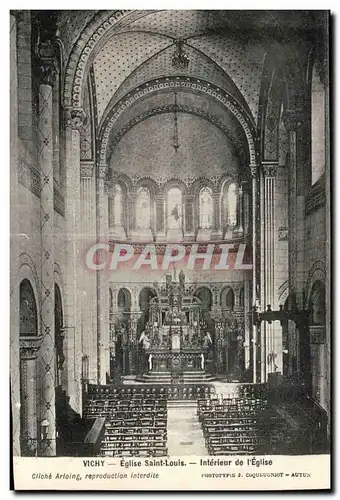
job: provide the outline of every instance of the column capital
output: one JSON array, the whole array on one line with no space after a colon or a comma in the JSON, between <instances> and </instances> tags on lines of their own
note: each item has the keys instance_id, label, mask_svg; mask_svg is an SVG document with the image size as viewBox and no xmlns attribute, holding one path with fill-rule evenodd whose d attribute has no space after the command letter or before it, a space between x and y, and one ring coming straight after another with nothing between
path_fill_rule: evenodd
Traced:
<instances>
[{"instance_id":1,"label":"column capital","mask_svg":"<svg viewBox=\"0 0 340 500\"><path fill-rule=\"evenodd\" d=\"M97 174L99 179L103 179L105 180L107 176L108 170L108 166L105 164L104 163L100 163L97 168Z\"/></svg>"},{"instance_id":2,"label":"column capital","mask_svg":"<svg viewBox=\"0 0 340 500\"><path fill-rule=\"evenodd\" d=\"M38 351L40 347L42 340L42 336L26 336L24 337L20 337L20 357L23 359L28 360L32 360L36 359Z\"/></svg>"},{"instance_id":3,"label":"column capital","mask_svg":"<svg viewBox=\"0 0 340 500\"><path fill-rule=\"evenodd\" d=\"M87 119L87 116L85 112L82 108L78 108L74 107L72 108L67 108L65 111L66 122L66 126L70 127L74 130L79 130L82 125L86 123Z\"/></svg>"},{"instance_id":4,"label":"column capital","mask_svg":"<svg viewBox=\"0 0 340 500\"><path fill-rule=\"evenodd\" d=\"M94 169L94 162L81 162L80 165L80 177L83 178L91 178L93 177Z\"/></svg>"},{"instance_id":5,"label":"column capital","mask_svg":"<svg viewBox=\"0 0 340 500\"><path fill-rule=\"evenodd\" d=\"M269 178L273 178L276 177L278 167L278 163L276 162L270 162L266 163L262 163L262 171L265 177Z\"/></svg>"},{"instance_id":6,"label":"column capital","mask_svg":"<svg viewBox=\"0 0 340 500\"><path fill-rule=\"evenodd\" d=\"M302 127L303 124L305 120L305 115L302 109L297 109L295 110L287 110L283 112L282 117L283 122L285 127L287 131L295 131Z\"/></svg>"},{"instance_id":7,"label":"column capital","mask_svg":"<svg viewBox=\"0 0 340 500\"><path fill-rule=\"evenodd\" d=\"M105 194L109 194L111 190L111 180L106 177L105 176L104 183L104 188Z\"/></svg>"},{"instance_id":8,"label":"column capital","mask_svg":"<svg viewBox=\"0 0 340 500\"><path fill-rule=\"evenodd\" d=\"M54 44L51 40L47 40L39 43L36 51L38 58L38 67L39 71L40 83L52 86L56 80L56 77L59 72L59 67L55 52L55 48Z\"/></svg>"}]
</instances>

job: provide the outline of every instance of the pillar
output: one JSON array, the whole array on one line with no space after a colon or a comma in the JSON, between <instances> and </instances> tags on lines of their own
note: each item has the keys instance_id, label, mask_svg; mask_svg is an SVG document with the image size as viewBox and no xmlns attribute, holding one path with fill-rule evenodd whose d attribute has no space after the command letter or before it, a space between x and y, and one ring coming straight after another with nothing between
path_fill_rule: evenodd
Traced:
<instances>
[{"instance_id":1,"label":"pillar","mask_svg":"<svg viewBox=\"0 0 340 500\"><path fill-rule=\"evenodd\" d=\"M304 251L305 237L304 239L305 201L304 190L308 188L304 174L305 167L299 167L298 160L299 154L299 140L304 144L306 131L304 131L304 118L302 113L297 110L286 110L283 116L284 125L288 133L289 143L289 179L288 190L289 194L288 213L288 231L289 237L288 244L289 266L289 273L288 275L290 296L296 301L296 306L301 310L305 307L304 300L304 288L305 284L304 275ZM311 355L309 333L309 327L307 321L299 321L295 329L296 343L298 346L298 368L307 385L311 388L310 359Z\"/></svg>"},{"instance_id":2,"label":"pillar","mask_svg":"<svg viewBox=\"0 0 340 500\"><path fill-rule=\"evenodd\" d=\"M80 196L80 135L79 130L86 118L84 111L80 108L66 108L65 113L65 184L64 188L65 198L65 221L66 225L65 244L65 259L64 263L66 271L64 275L64 282L65 338L64 342L66 359L64 366L62 386L70 398L70 406L81 415L82 409L81 374L82 342L81 320L83 303L82 298L83 293L81 280L83 275L83 261L81 252L82 246L82 228L80 222L82 218Z\"/></svg>"},{"instance_id":3,"label":"pillar","mask_svg":"<svg viewBox=\"0 0 340 500\"><path fill-rule=\"evenodd\" d=\"M97 349L97 316L96 293L96 277L93 271L84 267L82 274L82 282L81 286L82 292L82 315L81 319L82 341L82 356L87 355L89 360L89 383L97 383L97 357L96 353ZM81 254L85 256L88 249L96 243L96 227L95 210L96 204L95 181L95 169L94 162L89 162L81 161L80 168L81 223L82 246L81 250ZM84 257L81 262L85 262Z\"/></svg>"},{"instance_id":4,"label":"pillar","mask_svg":"<svg viewBox=\"0 0 340 500\"><path fill-rule=\"evenodd\" d=\"M37 385L37 372L36 368L37 354L41 344L42 336L32 337L20 338L20 384L21 388L20 395L21 404L20 411L21 456L36 456L37 452L37 403L36 399Z\"/></svg>"},{"instance_id":5,"label":"pillar","mask_svg":"<svg viewBox=\"0 0 340 500\"><path fill-rule=\"evenodd\" d=\"M252 267L252 305L258 307L260 304L260 275L262 264L260 256L261 240L261 228L260 223L261 219L261 215L259 199L260 186L259 169L257 164L251 164L250 168L252 180ZM261 359L261 350L262 348L260 330L259 326L252 324L251 345L253 376L253 383L260 382L262 370Z\"/></svg>"},{"instance_id":6,"label":"pillar","mask_svg":"<svg viewBox=\"0 0 340 500\"><path fill-rule=\"evenodd\" d=\"M243 183L242 183L238 186L237 193L238 191L237 204L237 225L235 229L234 230L234 234L238 236L242 236L244 229L244 225L243 212L244 214L243 205L244 201L243 194Z\"/></svg>"},{"instance_id":7,"label":"pillar","mask_svg":"<svg viewBox=\"0 0 340 500\"><path fill-rule=\"evenodd\" d=\"M166 219L165 198L165 194L160 194L155 197L156 226L155 227L156 241L164 242L166 236L165 232L166 226Z\"/></svg>"},{"instance_id":8,"label":"pillar","mask_svg":"<svg viewBox=\"0 0 340 500\"><path fill-rule=\"evenodd\" d=\"M263 182L263 204L264 216L263 239L263 268L261 269L262 295L262 309L265 310L270 304L273 310L278 309L277 299L275 287L275 239L276 235L275 216L275 179L278 166L277 162L262 162ZM270 324L264 321L260 328L264 334L263 338L265 350L262 360L264 371L263 376L265 381L269 372L282 371L282 328L279 322L275 321Z\"/></svg>"},{"instance_id":9,"label":"pillar","mask_svg":"<svg viewBox=\"0 0 340 500\"><path fill-rule=\"evenodd\" d=\"M44 50L49 55L50 44L46 43L46 47L42 46L41 51L42 57L40 67L41 82L39 86L39 109L37 139L38 143L37 152L38 165L41 173L40 221L41 227L41 317L41 327L42 339L40 351L40 367L39 372L41 376L40 421L38 425L43 421L48 424L46 440L40 441L39 456L56 456L55 394L55 343L54 320L54 247L53 243L54 233L53 167L53 141L52 118L52 106L53 92L52 87L56 71L55 60L48 58L44 58Z\"/></svg>"},{"instance_id":10,"label":"pillar","mask_svg":"<svg viewBox=\"0 0 340 500\"><path fill-rule=\"evenodd\" d=\"M106 384L106 375L110 369L109 332L109 271L105 269L96 271L97 295L97 384ZM97 191L96 196L97 214L96 221L97 241L108 242L108 184L105 182L107 178L107 165L103 164L97 165L96 182ZM102 257L107 259L107 254Z\"/></svg>"},{"instance_id":11,"label":"pillar","mask_svg":"<svg viewBox=\"0 0 340 500\"><path fill-rule=\"evenodd\" d=\"M212 197L213 199L213 220L212 239L221 240L223 236L221 228L221 197L220 193L213 193Z\"/></svg>"},{"instance_id":12,"label":"pillar","mask_svg":"<svg viewBox=\"0 0 340 500\"><path fill-rule=\"evenodd\" d=\"M194 223L195 219L195 212L194 207L195 199L194 195L183 195L184 217L184 222L183 226L184 230L184 235L186 240L194 240L195 234L195 227Z\"/></svg>"},{"instance_id":13,"label":"pillar","mask_svg":"<svg viewBox=\"0 0 340 500\"><path fill-rule=\"evenodd\" d=\"M18 100L17 95L18 91L17 70L17 24L16 17L11 14L10 17L10 208L10 229L11 233L10 240L10 254L11 258L10 267L10 371L11 393L12 431L12 446L13 456L20 456L20 383L19 334L19 305L20 301L18 276L19 272L19 218L17 210L18 204Z\"/></svg>"}]
</instances>

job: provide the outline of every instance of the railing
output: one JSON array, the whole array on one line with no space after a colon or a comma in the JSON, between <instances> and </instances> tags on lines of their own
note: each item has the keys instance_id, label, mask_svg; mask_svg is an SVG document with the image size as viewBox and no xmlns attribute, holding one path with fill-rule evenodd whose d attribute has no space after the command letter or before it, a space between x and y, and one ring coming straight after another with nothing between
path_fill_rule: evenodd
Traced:
<instances>
[{"instance_id":1,"label":"railing","mask_svg":"<svg viewBox=\"0 0 340 500\"><path fill-rule=\"evenodd\" d=\"M104 437L105 427L105 417L97 417L92 426L90 430L86 436L83 444L81 456L100 456L100 451L101 445Z\"/></svg>"}]
</instances>

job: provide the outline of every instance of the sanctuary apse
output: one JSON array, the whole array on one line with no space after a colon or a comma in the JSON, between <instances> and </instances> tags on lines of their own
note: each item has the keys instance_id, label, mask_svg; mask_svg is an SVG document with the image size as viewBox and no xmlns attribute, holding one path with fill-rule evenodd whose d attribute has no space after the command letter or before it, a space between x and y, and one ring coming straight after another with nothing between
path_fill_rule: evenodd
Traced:
<instances>
[{"instance_id":1,"label":"sanctuary apse","mask_svg":"<svg viewBox=\"0 0 340 500\"><path fill-rule=\"evenodd\" d=\"M267 389L277 384L288 417L277 431L306 428L304 453L321 449L319 431L329 435L331 350L329 144L328 13L323 11L128 11L19 11L10 14L11 72L11 229L10 324L11 402L14 456L40 456L71 455L80 441L83 447L77 453L113 453L118 439L120 453L176 453L167 446L167 418L171 416L171 400L194 403L205 433L206 453L220 454L233 446L208 423L211 405L218 408L241 401L255 416L247 435L257 429L256 414L269 414ZM247 436L237 435L238 451L275 451L275 443L245 442ZM144 426L151 444L126 445L125 419L134 430L133 441ZM85 436L103 419L95 448L88 450ZM104 263L108 255L120 264L109 269ZM134 269L132 256L145 258L139 269ZM296 394L297 407L287 400L289 394ZM245 259L238 263L239 249L245 249ZM166 254L171 264L165 270L162 263ZM289 439L282 439L277 449L283 450ZM171 245L177 246L177 254L167 254ZM224 254L225 267L217 265ZM95 255L88 253L97 244ZM311 445L308 436L317 436ZM298 431L293 446L298 447Z\"/></svg>"}]
</instances>

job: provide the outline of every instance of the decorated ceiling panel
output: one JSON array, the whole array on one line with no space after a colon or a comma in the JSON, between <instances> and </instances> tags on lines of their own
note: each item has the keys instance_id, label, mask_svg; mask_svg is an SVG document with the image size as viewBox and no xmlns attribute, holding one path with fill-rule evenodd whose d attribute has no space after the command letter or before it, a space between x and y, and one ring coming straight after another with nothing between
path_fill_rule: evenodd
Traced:
<instances>
[{"instance_id":1,"label":"decorated ceiling panel","mask_svg":"<svg viewBox=\"0 0 340 500\"><path fill-rule=\"evenodd\" d=\"M124 81L114 96L112 104L118 101L122 96L142 83L166 76L172 76L183 75L192 76L207 81L214 84L233 95L242 103L243 99L237 88L229 77L221 68L195 49L184 44L183 49L188 58L188 66L184 68L179 68L174 65L173 58L177 50L175 44L157 54L143 64Z\"/></svg>"},{"instance_id":2,"label":"decorated ceiling panel","mask_svg":"<svg viewBox=\"0 0 340 500\"><path fill-rule=\"evenodd\" d=\"M126 78L139 66L153 55L159 51L170 45L173 42L166 37L153 34L137 33L125 33L114 36L110 39L97 56L93 64L96 87L98 116L99 121L103 113L113 94Z\"/></svg>"},{"instance_id":3,"label":"decorated ceiling panel","mask_svg":"<svg viewBox=\"0 0 340 500\"><path fill-rule=\"evenodd\" d=\"M260 44L256 44L251 41L244 44L237 43L233 37L226 38L220 35L209 35L191 39L188 43L203 52L219 65L231 78L245 98L254 117L257 118L260 88L263 67L262 67L265 51Z\"/></svg>"},{"instance_id":4,"label":"decorated ceiling panel","mask_svg":"<svg viewBox=\"0 0 340 500\"><path fill-rule=\"evenodd\" d=\"M59 18L58 22L59 32L59 36L62 41L65 61L66 62L70 54L72 48L75 43L80 35L82 31L88 23L95 15L97 11L93 10L65 10L59 12Z\"/></svg>"},{"instance_id":5,"label":"decorated ceiling panel","mask_svg":"<svg viewBox=\"0 0 340 500\"><path fill-rule=\"evenodd\" d=\"M216 11L174 10L165 10L149 14L142 19L136 21L129 26L129 30L148 31L152 31L164 34L175 39L185 39L204 32L217 28L216 21L220 26L221 17L216 14Z\"/></svg>"}]
</instances>

